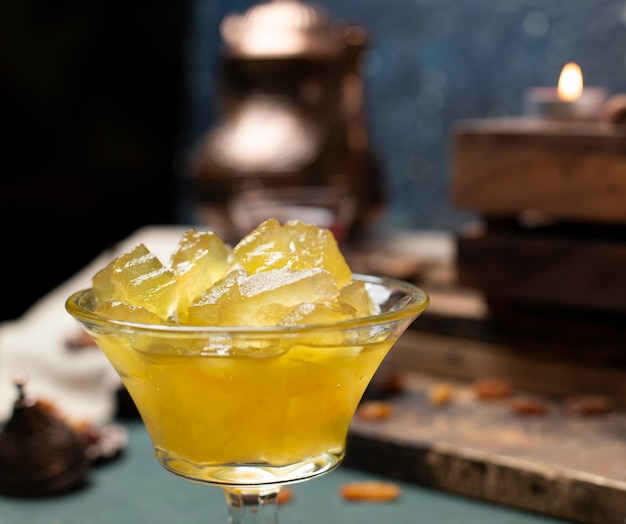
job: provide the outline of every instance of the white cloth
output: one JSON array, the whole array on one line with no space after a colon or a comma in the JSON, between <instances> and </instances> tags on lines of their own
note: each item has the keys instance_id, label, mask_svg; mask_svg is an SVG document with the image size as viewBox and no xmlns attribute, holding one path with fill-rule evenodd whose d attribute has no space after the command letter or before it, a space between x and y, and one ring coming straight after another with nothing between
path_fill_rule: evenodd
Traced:
<instances>
[{"instance_id":1,"label":"white cloth","mask_svg":"<svg viewBox=\"0 0 626 524\"><path fill-rule=\"evenodd\" d=\"M29 378L25 388L28 395L52 403L59 412L70 420L97 423L107 422L114 414L116 390L120 387L120 380L104 355L96 348L69 349L66 342L68 338L78 334L81 328L65 309L65 301L74 292L91 286L91 277L113 258L142 242L159 257L163 264L167 262L180 237L188 228L177 226L149 226L139 230L123 241L113 250L102 254L81 271L37 302L20 318L0 324L0 424L10 417L18 392L13 380L17 373L23 373Z\"/></svg>"}]
</instances>

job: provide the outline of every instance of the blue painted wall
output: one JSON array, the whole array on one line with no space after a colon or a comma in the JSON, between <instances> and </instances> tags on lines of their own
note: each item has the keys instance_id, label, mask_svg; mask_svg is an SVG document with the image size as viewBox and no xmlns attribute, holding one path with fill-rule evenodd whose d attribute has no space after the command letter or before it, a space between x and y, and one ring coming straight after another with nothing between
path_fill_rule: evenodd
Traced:
<instances>
[{"instance_id":1,"label":"blue painted wall","mask_svg":"<svg viewBox=\"0 0 626 524\"><path fill-rule=\"evenodd\" d=\"M454 229L473 217L452 208L448 200L450 126L459 119L520 115L523 90L535 85L556 85L561 69L566 62L573 61L581 65L586 85L604 85L611 93L626 92L626 2L621 0L361 0L355 3L344 0L319 0L317 4L327 9L333 18L361 25L370 34L371 44L364 61L369 121L373 145L380 159L389 193L389 203L382 225L412 229ZM185 149L214 121L214 81L219 53L218 24L227 13L244 11L258 2L235 1L193 0L189 39L187 43L187 108L181 148Z\"/></svg>"}]
</instances>

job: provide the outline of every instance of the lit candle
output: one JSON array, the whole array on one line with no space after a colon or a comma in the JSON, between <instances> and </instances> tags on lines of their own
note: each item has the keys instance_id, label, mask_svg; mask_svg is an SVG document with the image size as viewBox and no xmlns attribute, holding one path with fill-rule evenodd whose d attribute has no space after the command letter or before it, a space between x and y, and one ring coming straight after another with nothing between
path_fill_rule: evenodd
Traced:
<instances>
[{"instance_id":1,"label":"lit candle","mask_svg":"<svg viewBox=\"0 0 626 524\"><path fill-rule=\"evenodd\" d=\"M529 89L526 93L524 103L524 113L529 116L557 120L597 120L601 118L603 110L607 97L606 89L599 87L584 87L583 77L580 67L574 63L567 63L561 73L557 87L536 87Z\"/></svg>"}]
</instances>

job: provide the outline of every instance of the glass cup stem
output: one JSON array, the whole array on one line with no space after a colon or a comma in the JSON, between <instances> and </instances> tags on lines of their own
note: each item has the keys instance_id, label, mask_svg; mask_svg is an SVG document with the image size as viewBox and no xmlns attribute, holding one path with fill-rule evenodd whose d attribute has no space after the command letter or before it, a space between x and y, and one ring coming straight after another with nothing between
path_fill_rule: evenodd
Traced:
<instances>
[{"instance_id":1,"label":"glass cup stem","mask_svg":"<svg viewBox=\"0 0 626 524\"><path fill-rule=\"evenodd\" d=\"M278 524L278 496L280 489L279 485L261 488L222 487L228 504L229 524Z\"/></svg>"}]
</instances>

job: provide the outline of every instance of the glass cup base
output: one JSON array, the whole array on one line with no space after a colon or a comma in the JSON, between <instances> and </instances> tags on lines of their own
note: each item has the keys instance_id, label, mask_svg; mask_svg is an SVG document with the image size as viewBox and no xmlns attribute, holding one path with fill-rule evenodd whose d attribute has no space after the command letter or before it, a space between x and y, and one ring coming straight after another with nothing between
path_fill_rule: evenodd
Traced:
<instances>
[{"instance_id":1,"label":"glass cup base","mask_svg":"<svg viewBox=\"0 0 626 524\"><path fill-rule=\"evenodd\" d=\"M190 462L155 446L155 455L163 467L169 471L179 476L195 482L224 486L250 486L275 485L300 482L326 473L338 466L343 459L344 451L334 453L330 452L307 458L297 463L277 466L265 463L237 464L219 464L201 465Z\"/></svg>"}]
</instances>

